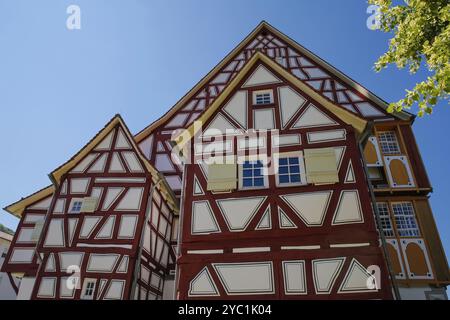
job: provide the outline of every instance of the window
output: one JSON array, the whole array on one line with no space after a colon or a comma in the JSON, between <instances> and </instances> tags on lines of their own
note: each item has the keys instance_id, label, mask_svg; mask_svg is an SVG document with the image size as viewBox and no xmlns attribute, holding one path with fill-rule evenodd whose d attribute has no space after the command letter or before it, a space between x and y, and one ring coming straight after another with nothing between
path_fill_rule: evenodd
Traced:
<instances>
[{"instance_id":1,"label":"window","mask_svg":"<svg viewBox=\"0 0 450 320\"><path fill-rule=\"evenodd\" d=\"M282 155L278 157L277 185L282 186L297 185L305 183L305 172L304 168L302 155L290 154L292 155Z\"/></svg>"},{"instance_id":2,"label":"window","mask_svg":"<svg viewBox=\"0 0 450 320\"><path fill-rule=\"evenodd\" d=\"M400 149L395 132L393 131L386 131L384 132L380 132L379 135L378 135L382 153L385 154L399 154L401 153Z\"/></svg>"},{"instance_id":3,"label":"window","mask_svg":"<svg viewBox=\"0 0 450 320\"><path fill-rule=\"evenodd\" d=\"M264 91L258 91L253 93L253 104L256 105L264 105L273 103L273 97L272 90L266 90Z\"/></svg>"},{"instance_id":4,"label":"window","mask_svg":"<svg viewBox=\"0 0 450 320\"><path fill-rule=\"evenodd\" d=\"M90 300L92 300L94 296L94 293L96 284L96 280L94 279L85 279L81 296L81 299Z\"/></svg>"},{"instance_id":5,"label":"window","mask_svg":"<svg viewBox=\"0 0 450 320\"><path fill-rule=\"evenodd\" d=\"M83 199L72 199L69 211L69 213L80 213L83 203Z\"/></svg>"},{"instance_id":6,"label":"window","mask_svg":"<svg viewBox=\"0 0 450 320\"><path fill-rule=\"evenodd\" d=\"M242 163L240 173L241 171L240 187L244 189L261 188L265 187L267 182L267 178L264 174L264 166L262 160L255 160L251 161L247 160Z\"/></svg>"},{"instance_id":7,"label":"window","mask_svg":"<svg viewBox=\"0 0 450 320\"><path fill-rule=\"evenodd\" d=\"M388 204L383 202L384 203L377 203L378 214L379 214L384 234L387 237L393 237L394 235L394 231L393 231L391 219L389 213L389 209ZM378 230L378 225L376 222L376 224Z\"/></svg>"},{"instance_id":8,"label":"window","mask_svg":"<svg viewBox=\"0 0 450 320\"><path fill-rule=\"evenodd\" d=\"M398 235L408 237L419 236L419 231L417 223L415 217L413 206L411 202L403 202L401 203L396 203L392 204L393 213L395 218L395 221L397 228Z\"/></svg>"}]
</instances>

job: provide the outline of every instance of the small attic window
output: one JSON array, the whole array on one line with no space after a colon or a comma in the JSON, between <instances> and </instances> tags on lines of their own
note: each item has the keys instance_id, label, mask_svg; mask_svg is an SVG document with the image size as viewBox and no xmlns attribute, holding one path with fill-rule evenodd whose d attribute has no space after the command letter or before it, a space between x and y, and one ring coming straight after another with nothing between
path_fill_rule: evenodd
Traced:
<instances>
[{"instance_id":1,"label":"small attic window","mask_svg":"<svg viewBox=\"0 0 450 320\"><path fill-rule=\"evenodd\" d=\"M253 104L256 105L264 105L273 103L273 91L271 90L265 90L263 91L258 91L253 93Z\"/></svg>"}]
</instances>

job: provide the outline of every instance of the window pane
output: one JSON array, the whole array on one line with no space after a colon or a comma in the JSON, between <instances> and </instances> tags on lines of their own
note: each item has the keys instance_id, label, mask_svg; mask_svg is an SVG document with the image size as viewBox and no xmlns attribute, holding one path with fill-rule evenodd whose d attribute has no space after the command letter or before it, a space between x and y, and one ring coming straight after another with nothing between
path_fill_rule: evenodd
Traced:
<instances>
[{"instance_id":1,"label":"window pane","mask_svg":"<svg viewBox=\"0 0 450 320\"><path fill-rule=\"evenodd\" d=\"M299 159L297 158L289 158L289 164L299 164Z\"/></svg>"},{"instance_id":2,"label":"window pane","mask_svg":"<svg viewBox=\"0 0 450 320\"><path fill-rule=\"evenodd\" d=\"M294 175L292 175L291 178L291 182L296 183L300 182L300 175L296 174Z\"/></svg>"},{"instance_id":3,"label":"window pane","mask_svg":"<svg viewBox=\"0 0 450 320\"><path fill-rule=\"evenodd\" d=\"M288 163L288 159L286 158L280 158L279 161L279 165L287 165Z\"/></svg>"},{"instance_id":4,"label":"window pane","mask_svg":"<svg viewBox=\"0 0 450 320\"><path fill-rule=\"evenodd\" d=\"M264 179L262 178L257 178L255 179L254 180L254 185L257 186L264 186Z\"/></svg>"},{"instance_id":5,"label":"window pane","mask_svg":"<svg viewBox=\"0 0 450 320\"><path fill-rule=\"evenodd\" d=\"M287 175L280 175L279 178L279 182L282 183L287 183L291 182L289 180L289 176Z\"/></svg>"}]
</instances>

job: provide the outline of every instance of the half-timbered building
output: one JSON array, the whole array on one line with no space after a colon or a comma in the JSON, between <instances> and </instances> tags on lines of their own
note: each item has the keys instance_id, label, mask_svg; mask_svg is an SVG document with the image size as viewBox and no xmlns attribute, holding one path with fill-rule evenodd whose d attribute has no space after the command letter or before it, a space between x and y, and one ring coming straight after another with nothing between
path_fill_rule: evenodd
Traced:
<instances>
[{"instance_id":1,"label":"half-timbered building","mask_svg":"<svg viewBox=\"0 0 450 320\"><path fill-rule=\"evenodd\" d=\"M450 278L448 265L428 200L431 188L411 127L415 117L407 112L387 113L387 103L267 23L263 22L164 115L133 137L121 117L117 115L84 147L69 160L50 174L51 185L5 208L21 219L2 270L22 277L18 299L286 299L443 299Z\"/></svg>"}]
</instances>

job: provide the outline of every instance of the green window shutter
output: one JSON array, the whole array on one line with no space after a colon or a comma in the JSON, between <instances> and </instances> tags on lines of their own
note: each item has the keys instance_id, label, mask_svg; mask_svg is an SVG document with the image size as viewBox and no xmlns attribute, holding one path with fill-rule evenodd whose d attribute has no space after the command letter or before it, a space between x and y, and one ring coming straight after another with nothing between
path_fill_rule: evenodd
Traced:
<instances>
[{"instance_id":1,"label":"green window shutter","mask_svg":"<svg viewBox=\"0 0 450 320\"><path fill-rule=\"evenodd\" d=\"M236 189L237 181L236 164L212 164L208 166L208 175L207 190L212 191L220 191Z\"/></svg>"},{"instance_id":2,"label":"green window shutter","mask_svg":"<svg viewBox=\"0 0 450 320\"><path fill-rule=\"evenodd\" d=\"M334 183L339 182L338 172L337 168L335 152L333 148L320 148L316 149L305 149L304 151L305 163L307 179L309 183L318 184L330 184Z\"/></svg>"}]
</instances>

